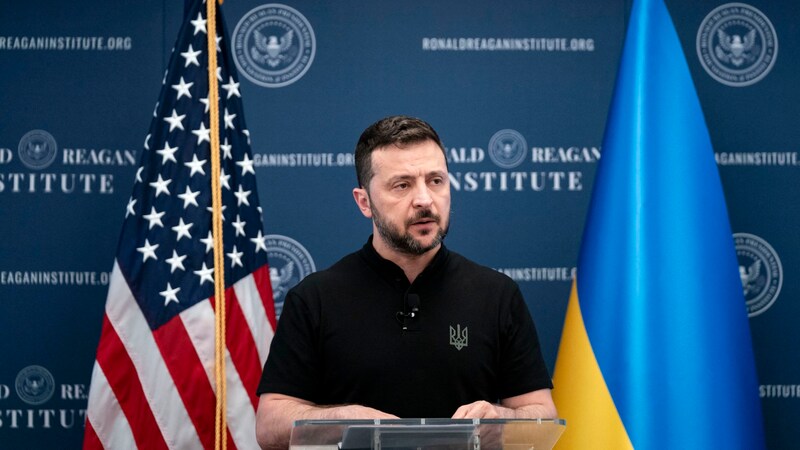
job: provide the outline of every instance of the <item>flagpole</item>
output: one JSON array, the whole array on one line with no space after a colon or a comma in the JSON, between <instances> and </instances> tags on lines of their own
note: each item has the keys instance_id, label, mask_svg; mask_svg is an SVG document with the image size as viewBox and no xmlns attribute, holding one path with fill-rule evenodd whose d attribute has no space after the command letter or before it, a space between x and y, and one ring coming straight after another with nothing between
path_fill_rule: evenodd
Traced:
<instances>
[{"instance_id":1,"label":"flagpole","mask_svg":"<svg viewBox=\"0 0 800 450\"><path fill-rule=\"evenodd\" d=\"M225 362L226 312L223 235L222 226L222 198L220 182L219 104L218 84L216 76L217 68L216 35L216 1L207 1L208 78L209 94L210 133L212 208L212 233L214 237L214 278L216 303L215 326L215 370L216 392L215 427L215 450L225 450L227 442L226 435L226 375Z\"/></svg>"}]
</instances>

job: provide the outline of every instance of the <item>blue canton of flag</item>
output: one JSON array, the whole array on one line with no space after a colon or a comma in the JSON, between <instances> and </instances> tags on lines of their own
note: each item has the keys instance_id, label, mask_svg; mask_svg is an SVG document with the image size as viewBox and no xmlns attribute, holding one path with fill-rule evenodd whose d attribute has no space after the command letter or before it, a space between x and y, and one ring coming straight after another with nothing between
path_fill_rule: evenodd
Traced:
<instances>
[{"instance_id":1,"label":"blue canton of flag","mask_svg":"<svg viewBox=\"0 0 800 450\"><path fill-rule=\"evenodd\" d=\"M204 2L196 0L189 10L173 50L135 180L132 197L128 201L106 305L106 314L92 378L84 448L209 448L214 446L214 268L211 214L211 167L207 27ZM220 125L220 144L225 286L228 305L227 355L228 447L256 447L254 429L257 399L254 395L275 325L274 305L270 286L265 240L248 133L243 114L240 86L227 42L222 15L217 11L217 43Z\"/></svg>"},{"instance_id":2,"label":"blue canton of flag","mask_svg":"<svg viewBox=\"0 0 800 450\"><path fill-rule=\"evenodd\" d=\"M166 76L149 134L146 139L144 160L136 175L133 195L129 201L118 252L121 267L152 328L157 328L178 313L213 294L213 238L211 230L210 132L205 32L182 33ZM248 135L244 120L239 85L233 73L231 60L217 69L220 92L222 170L220 181L222 187L224 234L227 286L251 272L253 268L266 264L266 251Z\"/></svg>"}]
</instances>

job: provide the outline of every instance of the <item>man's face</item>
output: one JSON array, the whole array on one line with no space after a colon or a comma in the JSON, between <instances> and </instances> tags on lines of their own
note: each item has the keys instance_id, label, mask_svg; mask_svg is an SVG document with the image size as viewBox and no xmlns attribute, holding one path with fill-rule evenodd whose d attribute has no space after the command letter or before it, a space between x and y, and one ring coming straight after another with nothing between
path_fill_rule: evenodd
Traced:
<instances>
[{"instance_id":1,"label":"man's face","mask_svg":"<svg viewBox=\"0 0 800 450\"><path fill-rule=\"evenodd\" d=\"M353 190L356 200L365 216L373 219L374 238L390 250L409 255L420 255L438 247L445 235L449 225L450 201L450 189L445 158L441 149L432 141L425 141L400 148L392 146L377 149L372 153L371 162L374 175L369 184L369 190L359 189Z\"/></svg>"}]
</instances>

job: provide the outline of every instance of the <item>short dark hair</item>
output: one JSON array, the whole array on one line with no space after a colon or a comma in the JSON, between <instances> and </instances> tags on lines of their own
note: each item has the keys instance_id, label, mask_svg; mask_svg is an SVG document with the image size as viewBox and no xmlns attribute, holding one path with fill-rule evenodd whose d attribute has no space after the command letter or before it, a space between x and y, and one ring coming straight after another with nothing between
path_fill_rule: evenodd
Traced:
<instances>
[{"instance_id":1,"label":"short dark hair","mask_svg":"<svg viewBox=\"0 0 800 450\"><path fill-rule=\"evenodd\" d=\"M405 116L389 116L378 121L366 128L360 137L355 149L354 156L358 183L360 187L367 188L374 174L371 164L371 156L374 150L383 147L394 145L401 148L406 145L430 140L436 143L446 156L444 148L436 131L426 122L417 118Z\"/></svg>"}]
</instances>

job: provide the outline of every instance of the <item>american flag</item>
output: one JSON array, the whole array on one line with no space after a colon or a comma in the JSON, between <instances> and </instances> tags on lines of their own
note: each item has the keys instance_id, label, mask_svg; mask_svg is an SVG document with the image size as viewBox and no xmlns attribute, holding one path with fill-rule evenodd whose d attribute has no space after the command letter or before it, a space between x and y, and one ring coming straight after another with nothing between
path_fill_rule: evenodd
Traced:
<instances>
[{"instance_id":1,"label":"american flag","mask_svg":"<svg viewBox=\"0 0 800 450\"><path fill-rule=\"evenodd\" d=\"M211 206L207 23L204 2L195 0L188 12L174 48L136 174L132 195L128 202L107 297L104 320L91 382L83 448L214 448L215 433L215 319L213 245ZM257 448L255 434L256 389L276 323L262 220L248 135L244 120L238 79L229 49L220 10L217 14L217 47L219 94L224 261L227 325L227 448Z\"/></svg>"}]
</instances>

